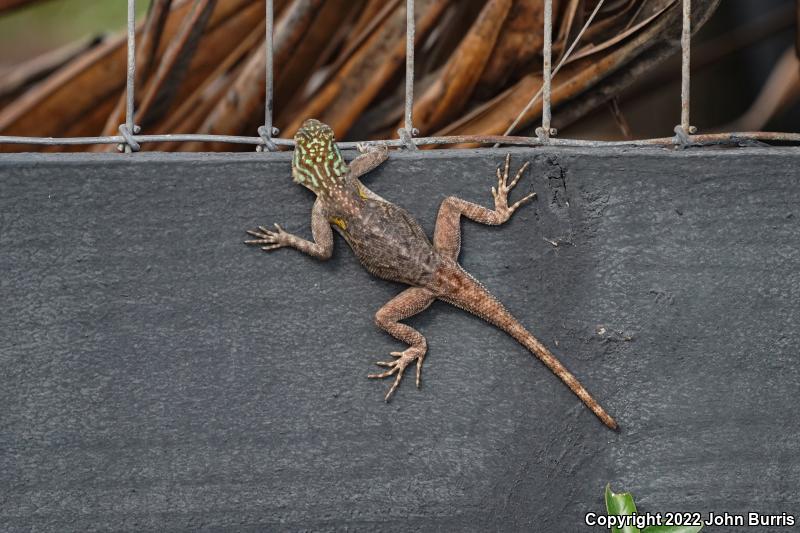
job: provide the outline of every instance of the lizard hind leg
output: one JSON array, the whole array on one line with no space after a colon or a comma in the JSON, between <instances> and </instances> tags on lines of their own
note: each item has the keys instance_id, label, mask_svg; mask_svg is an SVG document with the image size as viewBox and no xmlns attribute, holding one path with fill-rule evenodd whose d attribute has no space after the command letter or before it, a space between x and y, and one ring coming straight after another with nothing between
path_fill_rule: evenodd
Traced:
<instances>
[{"instance_id":1,"label":"lizard hind leg","mask_svg":"<svg viewBox=\"0 0 800 533\"><path fill-rule=\"evenodd\" d=\"M435 299L433 293L423 288L413 287L405 290L387 303L375 314L375 321L378 326L397 339L402 341L410 346L402 352L391 352L398 359L388 362L377 362L379 366L388 367L386 371L370 375L367 377L381 379L395 375L394 382L385 397L387 402L399 385L406 367L416 360L416 386L420 386L422 364L427 351L427 343L425 338L419 331L399 321L410 317L426 309Z\"/></svg>"}]
</instances>

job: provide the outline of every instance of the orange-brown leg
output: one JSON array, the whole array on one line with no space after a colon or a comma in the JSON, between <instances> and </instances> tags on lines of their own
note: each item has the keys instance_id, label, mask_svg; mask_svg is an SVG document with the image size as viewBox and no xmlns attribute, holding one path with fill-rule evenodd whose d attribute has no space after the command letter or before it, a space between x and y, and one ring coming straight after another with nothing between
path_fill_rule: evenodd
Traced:
<instances>
[{"instance_id":1,"label":"orange-brown leg","mask_svg":"<svg viewBox=\"0 0 800 533\"><path fill-rule=\"evenodd\" d=\"M518 182L529 165L527 161L518 171L513 179L509 184L510 154L506 156L503 172L498 168L496 173L498 182L496 187L492 187L492 194L494 198L495 206L494 210L454 197L448 197L441 204L436 223L433 243L435 248L446 256L456 260L460 250L461 240L460 217L463 215L473 221L489 225L499 225L505 223L510 217L521 205L535 197L537 193L531 193L510 206L508 204L508 194Z\"/></svg>"},{"instance_id":2,"label":"orange-brown leg","mask_svg":"<svg viewBox=\"0 0 800 533\"><path fill-rule=\"evenodd\" d=\"M370 378L384 378L395 375L395 379L385 398L387 402L399 385L406 367L416 360L416 385L420 388L421 371L422 365L427 349L427 343L425 337L418 331L400 321L410 317L426 309L435 300L435 296L428 289L413 287L405 290L387 303L375 314L375 321L377 325L397 339L409 345L407 349L401 352L390 352L398 359L388 362L380 362L376 364L389 368L385 372L369 375Z\"/></svg>"}]
</instances>

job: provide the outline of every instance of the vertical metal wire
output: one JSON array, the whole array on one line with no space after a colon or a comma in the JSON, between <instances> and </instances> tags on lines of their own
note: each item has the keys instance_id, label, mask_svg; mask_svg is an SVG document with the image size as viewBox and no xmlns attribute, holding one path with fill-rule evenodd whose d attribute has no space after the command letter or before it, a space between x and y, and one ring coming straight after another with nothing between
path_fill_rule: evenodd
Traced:
<instances>
[{"instance_id":1,"label":"vertical metal wire","mask_svg":"<svg viewBox=\"0 0 800 533\"><path fill-rule=\"evenodd\" d=\"M273 0L266 0L266 40L265 38L266 54L265 83L266 85L265 108L265 116L264 125L270 137L272 135L273 107L273 59L274 55L273 40L274 10Z\"/></svg>"},{"instance_id":2,"label":"vertical metal wire","mask_svg":"<svg viewBox=\"0 0 800 533\"><path fill-rule=\"evenodd\" d=\"M542 115L542 126L537 131L538 137L544 142L548 142L551 134L551 93L552 71L552 31L553 27L552 18L552 0L545 0L544 19L543 66L543 89L542 96L543 100Z\"/></svg>"},{"instance_id":3,"label":"vertical metal wire","mask_svg":"<svg viewBox=\"0 0 800 533\"><path fill-rule=\"evenodd\" d=\"M405 81L406 85L405 90L405 118L404 125L406 130L414 136L412 115L414 95L414 52L415 30L414 0L407 0L406 13L406 77Z\"/></svg>"},{"instance_id":4,"label":"vertical metal wire","mask_svg":"<svg viewBox=\"0 0 800 533\"><path fill-rule=\"evenodd\" d=\"M413 125L414 85L414 59L415 27L414 0L406 0L406 62L405 85L405 104L404 127L398 133L404 145L407 149L415 149L416 147L413 142L412 137L418 134L418 131L414 129Z\"/></svg>"},{"instance_id":5,"label":"vertical metal wire","mask_svg":"<svg viewBox=\"0 0 800 533\"><path fill-rule=\"evenodd\" d=\"M128 0L127 27L127 69L126 92L126 119L125 126L128 134L131 135L137 132L134 124L135 112L134 94L135 88L135 59L136 54L135 37L135 12L136 14L135 0ZM129 139L124 146L125 153L131 153L134 149ZM126 132L122 131L124 137Z\"/></svg>"},{"instance_id":6,"label":"vertical metal wire","mask_svg":"<svg viewBox=\"0 0 800 533\"><path fill-rule=\"evenodd\" d=\"M690 79L691 73L690 68L691 46L691 0L683 0L683 23L681 40L682 56L682 73L681 96L681 128L684 134L688 135L694 133L690 123Z\"/></svg>"},{"instance_id":7,"label":"vertical metal wire","mask_svg":"<svg viewBox=\"0 0 800 533\"><path fill-rule=\"evenodd\" d=\"M274 151L278 148L272 141L273 136L278 135L278 131L273 126L274 71L273 73L274 55L273 26L274 26L274 4L273 0L266 0L265 3L265 54L266 58L265 65L265 108L264 125L258 128L258 132L264 143L263 145L257 147L257 151L262 151L266 149L270 151Z\"/></svg>"},{"instance_id":8,"label":"vertical metal wire","mask_svg":"<svg viewBox=\"0 0 800 533\"><path fill-rule=\"evenodd\" d=\"M551 75L550 80L559 72L561 68L569 58L586 31L591 25L603 4L605 0L599 0L596 5L593 11L587 19L584 25L567 50L562 56L559 62L553 70ZM510 135L516 128L527 113L542 94L543 90L543 85L528 102L509 127L505 131L502 135ZM549 40L552 42L552 32ZM550 26L552 30L552 22Z\"/></svg>"}]
</instances>

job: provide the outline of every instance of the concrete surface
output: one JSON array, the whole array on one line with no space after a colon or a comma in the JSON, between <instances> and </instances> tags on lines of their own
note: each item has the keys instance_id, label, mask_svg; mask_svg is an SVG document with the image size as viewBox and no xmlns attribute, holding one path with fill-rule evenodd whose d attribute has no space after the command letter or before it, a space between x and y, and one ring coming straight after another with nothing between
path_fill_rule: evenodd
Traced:
<instances>
[{"instance_id":1,"label":"concrete surface","mask_svg":"<svg viewBox=\"0 0 800 533\"><path fill-rule=\"evenodd\" d=\"M0 531L607 531L583 526L584 513L603 511L603 486L634 492L641 511L762 512L800 514L800 351L800 149L750 148L733 150L513 150L515 167L528 158L534 165L515 195L535 190L540 197L500 229L464 222L462 262L569 366L623 427L619 434L607 430L557 379L508 336L442 302L410 321L428 337L430 348L419 391L407 377L390 404L381 401L389 384L365 379L399 344L373 326L373 313L401 288L368 276L338 236L334 258L324 264L287 249L268 254L243 246L244 229L280 221L287 230L307 235L312 195L289 181L289 155L20 155L0 157ZM365 180L376 192L410 209L431 232L438 204L449 193L489 205L493 173L505 151L425 151L417 155L398 154ZM780 527L745 531L791 531Z\"/></svg>"}]
</instances>

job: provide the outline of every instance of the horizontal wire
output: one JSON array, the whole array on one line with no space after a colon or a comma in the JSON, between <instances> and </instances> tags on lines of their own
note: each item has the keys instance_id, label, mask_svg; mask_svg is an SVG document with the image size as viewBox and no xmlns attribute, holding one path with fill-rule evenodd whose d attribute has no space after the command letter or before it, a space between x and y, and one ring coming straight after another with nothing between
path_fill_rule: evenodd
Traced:
<instances>
[{"instance_id":1,"label":"horizontal wire","mask_svg":"<svg viewBox=\"0 0 800 533\"><path fill-rule=\"evenodd\" d=\"M543 143L536 137L489 135L464 135L460 136L437 136L414 138L415 145L484 144L499 144L521 146L563 146L586 147L675 145L675 136L671 137L618 141L606 141L553 138L547 143ZM751 141L800 143L800 133L766 132L735 132L710 134L691 135L687 137L691 144L697 145L735 143ZM264 145L262 137L198 134L155 134L153 135L132 135L133 139L140 144L170 142L200 142L254 145ZM0 144L22 144L56 146L63 145L121 144L127 141L122 135L95 137L38 137L0 136ZM362 142L348 141L336 143L342 149L355 149L359 145L386 145L390 147L401 147L404 143L399 139L373 140ZM295 144L293 139L272 138L272 142L279 146L291 147Z\"/></svg>"}]
</instances>

